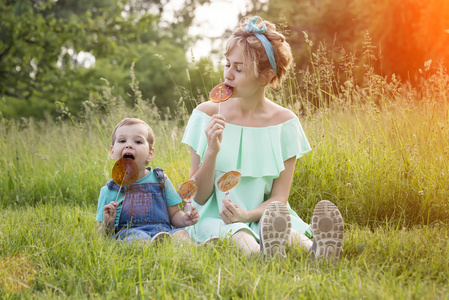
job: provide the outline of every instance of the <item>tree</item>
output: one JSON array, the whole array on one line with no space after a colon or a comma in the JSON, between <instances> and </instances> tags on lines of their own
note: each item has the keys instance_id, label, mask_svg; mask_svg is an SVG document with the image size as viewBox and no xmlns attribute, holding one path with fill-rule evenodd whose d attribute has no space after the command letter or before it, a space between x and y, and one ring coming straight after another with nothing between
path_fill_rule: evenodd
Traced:
<instances>
[{"instance_id":1,"label":"tree","mask_svg":"<svg viewBox=\"0 0 449 300\"><path fill-rule=\"evenodd\" d=\"M395 74L404 80L414 80L426 61L443 62L447 67L449 63L449 13L449 2L445 0L405 0L401 1L391 0L384 1L374 0L305 0L301 1L293 0L269 0L266 7L262 6L253 12L279 24L284 24L294 53L295 60L298 70L306 68L309 64L310 58L303 32L306 32L317 48L322 41L331 49L336 49L337 56L340 48L344 48L348 52L357 52L361 56L366 30L371 37L372 46L381 51L382 59L371 62L378 73L384 76Z\"/></svg>"},{"instance_id":2,"label":"tree","mask_svg":"<svg viewBox=\"0 0 449 300\"><path fill-rule=\"evenodd\" d=\"M95 55L112 53L115 43L113 37L118 31L115 27L102 24L101 20L108 20L115 25L125 22L110 17L117 13L114 2L100 0L89 2L81 2L85 4L83 8L77 1L59 1L43 0L39 1L19 0L2 2L0 11L2 22L2 27L0 39L0 96L3 101L2 110L7 117L18 116L42 116L44 111L56 113L56 102L66 103L73 111L79 109L81 102L87 99L90 92L98 90L99 75L95 71L83 68L76 59L76 54L80 51L91 52ZM102 8L103 12L99 14L92 14L93 7Z\"/></svg>"},{"instance_id":3,"label":"tree","mask_svg":"<svg viewBox=\"0 0 449 300\"><path fill-rule=\"evenodd\" d=\"M193 8L209 0L190 0L186 2L187 9L177 11L173 22L161 23L161 16L167 1L125 0L58 0L7 0L0 3L0 110L4 117L43 117L45 113L58 114L58 107L64 107L75 113L81 112L82 102L88 99L91 93L99 92L106 87L101 78L108 78L108 70L118 72L120 76L112 76L118 90L126 94L128 82L122 81L129 79L129 69L132 62L139 60L136 65L137 75L147 76L151 72L151 77L141 79L142 86L148 91L149 100L155 95L160 106L171 106L175 94L168 96L167 91L174 90L163 84L173 82L170 74L165 70L167 64L157 64L157 57L144 56L134 50L138 49L149 55L162 51L169 51L165 55L178 60L170 65L176 65L176 76L188 67L184 54L193 41L186 33L192 21ZM78 59L81 52L89 53L96 58L98 65L90 68L84 67ZM154 62L149 69L145 70L138 65L150 60Z\"/></svg>"},{"instance_id":4,"label":"tree","mask_svg":"<svg viewBox=\"0 0 449 300\"><path fill-rule=\"evenodd\" d=\"M432 0L374 1L355 1L354 11L358 17L360 30L367 29L372 37L375 44L381 47L383 58L378 64L378 69L386 75L397 74L404 80L414 81L418 79L419 69L424 68L425 61L432 60L436 65L440 62L449 67L449 33L445 30L449 29L449 2L445 0Z\"/></svg>"}]
</instances>

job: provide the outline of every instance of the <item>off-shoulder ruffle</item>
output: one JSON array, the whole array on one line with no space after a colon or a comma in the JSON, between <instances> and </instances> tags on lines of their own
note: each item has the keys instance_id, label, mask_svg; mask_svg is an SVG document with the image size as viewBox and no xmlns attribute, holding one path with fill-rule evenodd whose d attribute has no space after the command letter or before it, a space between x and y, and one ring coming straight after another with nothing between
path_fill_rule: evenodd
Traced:
<instances>
[{"instance_id":1,"label":"off-shoulder ruffle","mask_svg":"<svg viewBox=\"0 0 449 300\"><path fill-rule=\"evenodd\" d=\"M311 149L299 120L295 117L277 125L264 127L246 127L227 123L223 134L223 138L220 151L217 158L216 171L227 172L233 170L239 170L243 176L256 177L278 177L284 168L284 161L294 156L297 158L310 151ZM182 142L191 146L200 157L202 161L207 149L207 138L205 134L205 128L211 117L201 111L194 109L188 123L183 137Z\"/></svg>"}]
</instances>

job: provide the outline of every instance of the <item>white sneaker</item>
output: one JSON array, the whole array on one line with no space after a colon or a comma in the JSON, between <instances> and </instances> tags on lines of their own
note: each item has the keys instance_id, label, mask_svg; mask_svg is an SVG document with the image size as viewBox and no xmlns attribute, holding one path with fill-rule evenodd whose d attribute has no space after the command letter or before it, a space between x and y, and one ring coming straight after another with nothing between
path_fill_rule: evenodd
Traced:
<instances>
[{"instance_id":1,"label":"white sneaker","mask_svg":"<svg viewBox=\"0 0 449 300\"><path fill-rule=\"evenodd\" d=\"M202 246L214 245L215 244L219 241L219 238L217 237L211 237L202 242L201 243Z\"/></svg>"},{"instance_id":2,"label":"white sneaker","mask_svg":"<svg viewBox=\"0 0 449 300\"><path fill-rule=\"evenodd\" d=\"M331 259L335 262L338 260L342 251L342 243L344 231L344 226L342 217L337 207L332 202L325 200L321 200L315 207L312 219L312 230L314 237L313 245L311 251L311 258L327 258Z\"/></svg>"},{"instance_id":3,"label":"white sneaker","mask_svg":"<svg viewBox=\"0 0 449 300\"><path fill-rule=\"evenodd\" d=\"M261 251L267 259L276 256L286 257L285 247L286 247L291 231L291 217L286 205L278 201L276 201L269 204L264 211L259 223L260 245Z\"/></svg>"},{"instance_id":4,"label":"white sneaker","mask_svg":"<svg viewBox=\"0 0 449 300\"><path fill-rule=\"evenodd\" d=\"M152 243L157 244L161 242L167 238L171 238L171 235L169 233L165 232L160 232L158 233L152 237L151 242Z\"/></svg>"}]
</instances>

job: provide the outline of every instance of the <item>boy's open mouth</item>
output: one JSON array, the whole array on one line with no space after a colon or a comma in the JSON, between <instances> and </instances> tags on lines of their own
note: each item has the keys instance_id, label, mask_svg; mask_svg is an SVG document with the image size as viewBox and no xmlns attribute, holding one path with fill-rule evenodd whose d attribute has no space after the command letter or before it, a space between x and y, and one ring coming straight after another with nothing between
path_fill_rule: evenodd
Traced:
<instances>
[{"instance_id":1,"label":"boy's open mouth","mask_svg":"<svg viewBox=\"0 0 449 300\"><path fill-rule=\"evenodd\" d=\"M127 153L123 155L123 158L128 158L134 160L135 159L133 155L128 153Z\"/></svg>"}]
</instances>

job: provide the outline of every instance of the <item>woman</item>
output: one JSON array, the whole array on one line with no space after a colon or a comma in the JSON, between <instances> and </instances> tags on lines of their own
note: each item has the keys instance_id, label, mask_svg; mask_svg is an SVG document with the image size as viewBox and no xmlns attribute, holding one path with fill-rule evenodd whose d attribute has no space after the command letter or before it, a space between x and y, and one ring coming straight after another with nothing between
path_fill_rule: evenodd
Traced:
<instances>
[{"instance_id":1,"label":"woman","mask_svg":"<svg viewBox=\"0 0 449 300\"><path fill-rule=\"evenodd\" d=\"M277 86L287 74L292 61L291 49L284 36L276 30L275 25L266 21L255 24L259 18L255 17L248 23L244 22L228 40L225 53L226 61L224 72L225 84L233 90L232 97L228 100L219 105L211 101L200 104L193 112L188 124L182 141L191 146L191 166L190 177L196 181L198 189L194 199L200 214L200 221L189 232L195 241L203 241L212 237L228 237L247 254L262 252L269 257L278 254L285 257L285 245L298 245L308 251L314 250L314 255L336 258L340 255L343 232L343 222L337 208L331 202L323 201L318 204L313 217L312 229L290 208L288 201L296 160L311 149L296 115L291 111L276 104L265 97L265 90L268 85ZM234 170L241 171L241 181L230 193L228 197L215 186L215 180L225 173ZM312 231L316 238L316 246L312 247Z\"/></svg>"}]
</instances>

